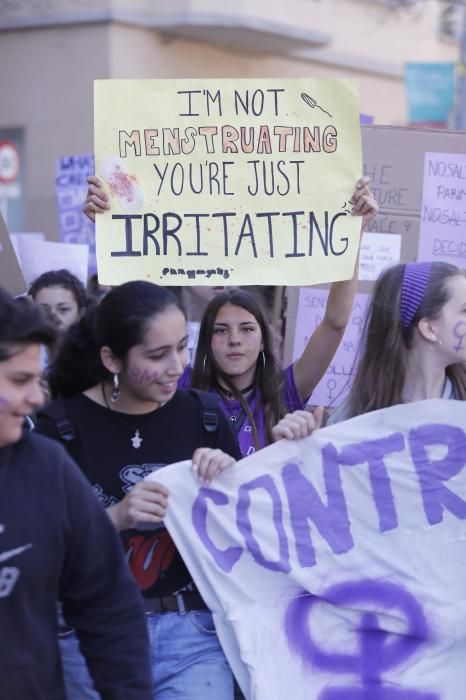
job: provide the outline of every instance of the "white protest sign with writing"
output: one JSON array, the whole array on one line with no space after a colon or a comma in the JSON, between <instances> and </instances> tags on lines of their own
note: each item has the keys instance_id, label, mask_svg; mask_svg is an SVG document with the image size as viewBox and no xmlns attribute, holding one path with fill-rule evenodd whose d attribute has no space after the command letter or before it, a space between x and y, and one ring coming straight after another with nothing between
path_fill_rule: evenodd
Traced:
<instances>
[{"instance_id":1,"label":"white protest sign with writing","mask_svg":"<svg viewBox=\"0 0 466 700\"><path fill-rule=\"evenodd\" d=\"M357 357L368 300L368 294L357 292L352 308L350 317L341 342L324 375L315 388L310 398L310 403L314 405L337 406L342 402L348 393L355 373ZM302 354L311 335L323 319L328 296L328 290L302 287L299 291L292 361L299 359Z\"/></svg>"},{"instance_id":2,"label":"white protest sign with writing","mask_svg":"<svg viewBox=\"0 0 466 700\"><path fill-rule=\"evenodd\" d=\"M375 281L381 272L390 266L400 262L401 240L401 235L397 234L393 235L384 233L365 232L362 239L361 245L358 278L360 281L365 280Z\"/></svg>"},{"instance_id":3,"label":"white protest sign with writing","mask_svg":"<svg viewBox=\"0 0 466 700\"><path fill-rule=\"evenodd\" d=\"M17 240L17 249L22 270L28 286L40 275L47 271L66 269L72 273L86 286L87 282L89 250L87 244L75 244L38 240L32 237L27 239L23 236Z\"/></svg>"},{"instance_id":4,"label":"white protest sign with writing","mask_svg":"<svg viewBox=\"0 0 466 700\"><path fill-rule=\"evenodd\" d=\"M93 274L96 270L95 245L95 225L83 212L83 205L88 191L87 177L94 174L94 158L92 154L79 154L81 155L62 156L57 160L56 179L55 185L57 202L59 234L60 240L66 243L74 243L87 244L89 248L89 273Z\"/></svg>"},{"instance_id":5,"label":"white protest sign with writing","mask_svg":"<svg viewBox=\"0 0 466 700\"><path fill-rule=\"evenodd\" d=\"M460 154L427 152L425 156L421 219L419 242L418 260L423 261L438 260L451 263L462 268L466 268L466 155Z\"/></svg>"},{"instance_id":6,"label":"white protest sign with writing","mask_svg":"<svg viewBox=\"0 0 466 700\"><path fill-rule=\"evenodd\" d=\"M133 279L149 279L156 283L184 285L248 284L307 284L352 278L359 240L360 217L351 217L350 199L362 170L357 82L349 80L280 79L216 80L102 80L94 82L96 174L102 179L112 208L96 219L98 278L104 284L116 284Z\"/></svg>"},{"instance_id":7,"label":"white protest sign with writing","mask_svg":"<svg viewBox=\"0 0 466 700\"><path fill-rule=\"evenodd\" d=\"M466 688L466 432L466 402L435 400L389 408L317 431L316 435L300 441L282 441L241 461L207 485L198 481L187 462L169 466L150 477L168 487L170 495L166 524L203 597L212 612L223 648L248 700L461 700Z\"/></svg>"}]
</instances>

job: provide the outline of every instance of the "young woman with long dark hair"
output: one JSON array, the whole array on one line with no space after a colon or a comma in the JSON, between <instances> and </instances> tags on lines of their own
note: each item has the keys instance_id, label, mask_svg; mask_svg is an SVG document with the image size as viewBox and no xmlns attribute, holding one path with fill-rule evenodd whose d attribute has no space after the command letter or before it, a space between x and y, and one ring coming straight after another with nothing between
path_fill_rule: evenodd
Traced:
<instances>
[{"instance_id":1,"label":"young woman with long dark hair","mask_svg":"<svg viewBox=\"0 0 466 700\"><path fill-rule=\"evenodd\" d=\"M324 374L341 340L349 318L356 290L358 264L351 280L332 284L323 318L310 337L302 355L292 364L284 370L275 356L267 318L255 296L242 289L227 290L213 298L206 308L201 324L196 355L193 368L185 370L179 384L218 393L223 410L236 430L242 455L249 455L276 439L277 424L282 436L291 437L284 426L301 425L301 436L321 424L321 412L316 414L314 422L303 410L314 389ZM377 214L378 207L368 186L368 178L361 178L352 199L354 206L353 213L362 215L362 231ZM279 422L286 416L285 422Z\"/></svg>"},{"instance_id":2,"label":"young woman with long dark hair","mask_svg":"<svg viewBox=\"0 0 466 700\"><path fill-rule=\"evenodd\" d=\"M62 438L107 510L109 516L121 534L129 565L143 595L152 647L154 689L157 699L178 697L188 700L231 700L233 691L232 676L216 635L211 616L162 522L169 502L169 494L159 483L143 481L143 477L167 464L190 458L200 478L208 481L221 470L232 465L239 454L235 439L222 412L218 410L216 430L206 434L204 406L196 394L178 389L177 383L188 360L186 319L177 299L169 290L146 282L129 282L113 289L103 298L95 312L95 339L80 346L80 352L66 353L66 372L79 374L85 365L85 391L64 398L62 404L53 403L38 417L37 430L58 440ZM79 655L75 639L70 635L61 640L64 667L69 699L96 698ZM54 367L59 378L61 359L59 355ZM59 380L53 385L63 397L70 389L60 392ZM93 326L91 322L85 331L89 334ZM54 409L66 415L54 415Z\"/></svg>"}]
</instances>

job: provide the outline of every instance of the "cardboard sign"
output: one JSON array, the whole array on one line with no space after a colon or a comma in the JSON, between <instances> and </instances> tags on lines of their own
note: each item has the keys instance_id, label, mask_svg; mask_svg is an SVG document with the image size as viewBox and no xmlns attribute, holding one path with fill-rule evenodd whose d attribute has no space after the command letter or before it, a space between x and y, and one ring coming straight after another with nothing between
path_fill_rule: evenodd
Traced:
<instances>
[{"instance_id":1,"label":"cardboard sign","mask_svg":"<svg viewBox=\"0 0 466 700\"><path fill-rule=\"evenodd\" d=\"M97 219L97 253L99 280L104 284L118 284L131 279L148 279L156 283L183 285L294 284L349 279L354 268L361 219L350 216L349 200L362 170L357 88L354 80L205 80L111 80L95 82L95 139L96 173L103 181L111 202L111 210Z\"/></svg>"},{"instance_id":2,"label":"cardboard sign","mask_svg":"<svg viewBox=\"0 0 466 700\"><path fill-rule=\"evenodd\" d=\"M13 296L17 296L23 294L27 291L27 285L7 229L4 220L0 214L0 286L7 291Z\"/></svg>"},{"instance_id":3,"label":"cardboard sign","mask_svg":"<svg viewBox=\"0 0 466 700\"><path fill-rule=\"evenodd\" d=\"M408 128L367 126L361 128L364 158L364 173L371 178L371 186L380 208L379 214L367 230L374 232L401 235L401 245L400 258L401 262L416 261L418 257L419 248L423 245L420 239L424 234L420 226L421 220L426 153L447 154L454 159L466 152L466 133L423 129L418 130ZM360 285L361 291L371 291L372 283ZM450 177L451 187L461 188L459 177L454 183ZM447 227L448 223L443 221L442 226ZM466 268L464 261L461 267Z\"/></svg>"},{"instance_id":4,"label":"cardboard sign","mask_svg":"<svg viewBox=\"0 0 466 700\"><path fill-rule=\"evenodd\" d=\"M364 161L364 174L371 178L371 188L381 210L370 226L363 239L358 288L359 294L371 294L376 276L385 265L422 259L445 259L466 269L466 230L465 226L466 210L465 186L461 184L465 173L466 133L396 127L361 126ZM307 317L308 309L298 306L300 291L288 287L287 319L284 352L286 365L297 358L295 338L309 335L312 319ZM331 405L338 406L346 392L334 392ZM438 217L436 209L460 212L459 214ZM345 366L354 366L355 358L347 352ZM425 171L431 185L423 187ZM450 196L451 202L442 205L438 199L448 200ZM378 234L371 240L369 249L367 242L372 234ZM311 396L311 403L320 403ZM428 218L440 218L435 223ZM446 250L445 258L440 253Z\"/></svg>"},{"instance_id":5,"label":"cardboard sign","mask_svg":"<svg viewBox=\"0 0 466 700\"><path fill-rule=\"evenodd\" d=\"M466 402L436 400L398 406L375 412L320 430L305 440L279 442L239 462L206 485L194 475L189 461L166 467L149 478L166 485L171 495L165 522L208 607L212 610L219 639L247 700L291 699L296 700L460 700L466 685L466 561L464 555L466 528Z\"/></svg>"},{"instance_id":6,"label":"cardboard sign","mask_svg":"<svg viewBox=\"0 0 466 700\"><path fill-rule=\"evenodd\" d=\"M348 394L353 380L357 364L357 354L360 342L368 301L368 294L358 293L352 308L351 315L342 340L323 377L314 390L310 398L310 404L317 406L321 405L329 407L338 406ZM296 317L304 321L296 326L294 340L293 357L297 358L301 356L310 337L322 320L324 314L328 296L328 290L315 288L304 287L299 289L299 297Z\"/></svg>"},{"instance_id":7,"label":"cardboard sign","mask_svg":"<svg viewBox=\"0 0 466 700\"><path fill-rule=\"evenodd\" d=\"M85 244L89 246L89 274L94 274L96 270L95 243L95 225L83 212L83 206L87 193L87 175L94 175L94 158L92 153L60 157L57 162L56 179L56 190L59 236L61 242Z\"/></svg>"}]
</instances>

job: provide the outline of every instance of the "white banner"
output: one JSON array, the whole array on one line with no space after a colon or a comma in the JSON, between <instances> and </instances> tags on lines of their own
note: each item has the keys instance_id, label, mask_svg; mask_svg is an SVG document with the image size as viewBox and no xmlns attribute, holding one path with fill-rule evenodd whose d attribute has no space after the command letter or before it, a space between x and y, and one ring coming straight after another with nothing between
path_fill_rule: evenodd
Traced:
<instances>
[{"instance_id":1,"label":"white banner","mask_svg":"<svg viewBox=\"0 0 466 700\"><path fill-rule=\"evenodd\" d=\"M385 409L318 431L315 436L295 442L282 441L238 463L208 485L198 482L186 461L158 471L152 478L170 489L170 503L166 523L208 606L213 610L218 634L230 663L248 700L462 700L466 689L466 402L436 400Z\"/></svg>"}]
</instances>

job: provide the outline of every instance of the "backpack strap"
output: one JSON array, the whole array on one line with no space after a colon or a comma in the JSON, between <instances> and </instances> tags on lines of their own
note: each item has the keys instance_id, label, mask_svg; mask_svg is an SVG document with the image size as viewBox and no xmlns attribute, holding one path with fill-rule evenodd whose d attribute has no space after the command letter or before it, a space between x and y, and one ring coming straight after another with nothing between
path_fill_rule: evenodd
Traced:
<instances>
[{"instance_id":1,"label":"backpack strap","mask_svg":"<svg viewBox=\"0 0 466 700\"><path fill-rule=\"evenodd\" d=\"M213 434L218 430L219 424L219 409L218 400L215 394L194 389L188 389L189 393L193 394L198 399L202 406L202 422L203 428L206 433Z\"/></svg>"},{"instance_id":2,"label":"backpack strap","mask_svg":"<svg viewBox=\"0 0 466 700\"><path fill-rule=\"evenodd\" d=\"M68 449L72 446L69 444L77 438L76 430L66 414L66 408L63 398L58 398L40 410L37 415L43 414L53 419L61 440L67 444ZM201 404L202 408L202 424L203 430L208 434L208 441L213 442L214 435L217 431L219 426L219 412L218 399L214 394L193 389L189 389L188 392L195 396Z\"/></svg>"},{"instance_id":3,"label":"backpack strap","mask_svg":"<svg viewBox=\"0 0 466 700\"><path fill-rule=\"evenodd\" d=\"M68 443L76 439L77 436L75 428L68 418L66 411L65 403L63 398L58 398L43 408L37 413L38 417L42 414L47 416L53 419L60 437L63 442Z\"/></svg>"}]
</instances>

